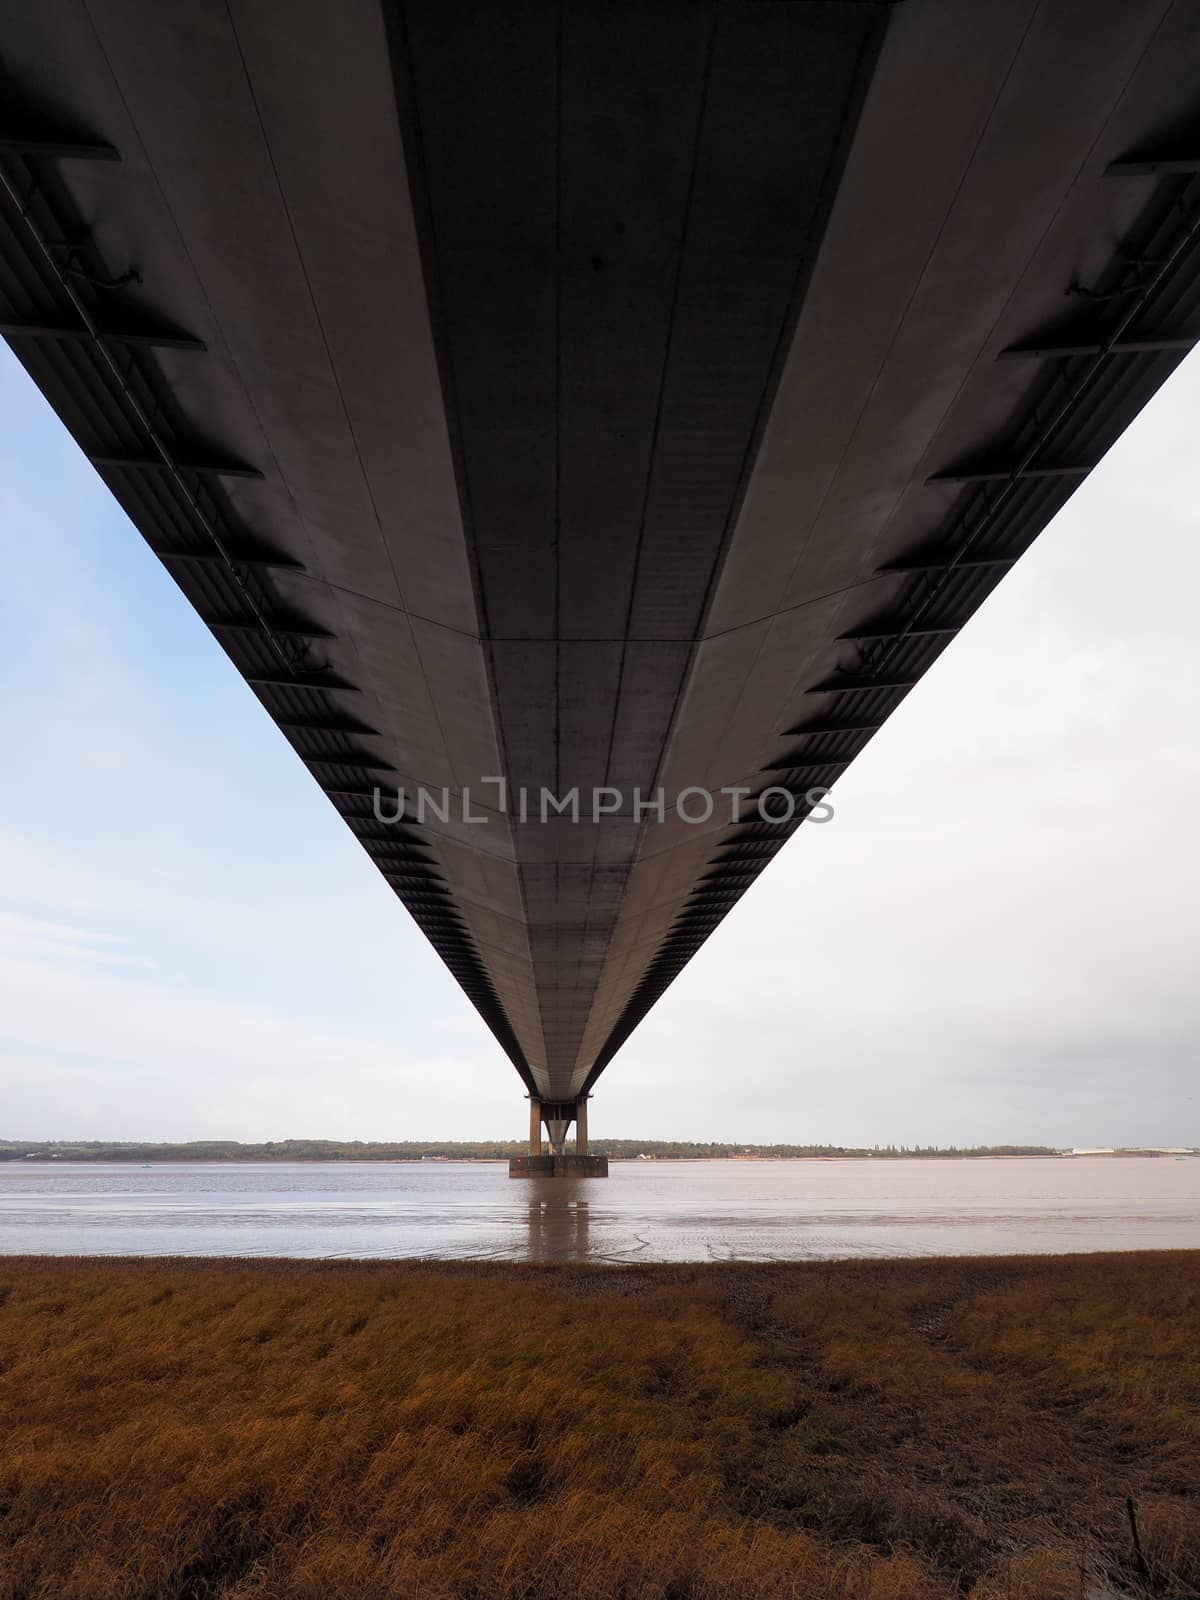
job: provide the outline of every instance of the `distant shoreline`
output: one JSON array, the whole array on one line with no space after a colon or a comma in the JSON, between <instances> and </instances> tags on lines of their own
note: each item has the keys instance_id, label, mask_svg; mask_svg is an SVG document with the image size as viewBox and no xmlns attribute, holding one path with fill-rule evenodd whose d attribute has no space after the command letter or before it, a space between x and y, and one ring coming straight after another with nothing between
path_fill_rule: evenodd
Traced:
<instances>
[{"instance_id":1,"label":"distant shoreline","mask_svg":"<svg viewBox=\"0 0 1200 1600\"><path fill-rule=\"evenodd\" d=\"M0 1164L24 1165L77 1164L113 1164L137 1167L195 1164L240 1165L308 1165L367 1166L389 1164L440 1165L494 1165L509 1160L508 1150L476 1154L436 1154L401 1151L375 1154L357 1153L306 1154L271 1152L237 1154L159 1149L137 1149L0 1151ZM1177 1159L1200 1156L1200 1149L1131 1148L1107 1151L1007 1150L952 1151L914 1150L823 1153L630 1153L614 1151L598 1140L596 1149L607 1150L611 1161L625 1163L737 1162L747 1164L794 1162L822 1163L915 1161L938 1162L971 1161Z\"/></svg>"}]
</instances>

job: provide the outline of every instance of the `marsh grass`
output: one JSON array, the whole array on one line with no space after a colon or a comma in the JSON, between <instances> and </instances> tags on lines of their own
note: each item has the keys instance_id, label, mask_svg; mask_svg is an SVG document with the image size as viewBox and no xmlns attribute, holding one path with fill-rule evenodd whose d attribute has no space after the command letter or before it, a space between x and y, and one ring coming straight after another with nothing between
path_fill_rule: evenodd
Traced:
<instances>
[{"instance_id":1,"label":"marsh grass","mask_svg":"<svg viewBox=\"0 0 1200 1600\"><path fill-rule=\"evenodd\" d=\"M1200 1584L1200 1252L1062 1258L619 1269L484 1264L17 1260L0 1261L0 1596L5 1600L313 1600L383 1596L417 1600L818 1600L1076 1600L1101 1586L1118 1595L1196 1596ZM1133 1550L1125 1500L1133 1499L1147 1571Z\"/></svg>"}]
</instances>

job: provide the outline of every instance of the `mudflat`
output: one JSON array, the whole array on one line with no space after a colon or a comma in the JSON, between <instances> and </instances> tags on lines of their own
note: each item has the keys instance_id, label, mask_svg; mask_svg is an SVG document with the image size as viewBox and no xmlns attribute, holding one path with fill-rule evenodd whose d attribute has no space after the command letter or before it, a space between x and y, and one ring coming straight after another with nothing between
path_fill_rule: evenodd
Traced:
<instances>
[{"instance_id":1,"label":"mudflat","mask_svg":"<svg viewBox=\"0 0 1200 1600\"><path fill-rule=\"evenodd\" d=\"M1200 1251L1123 1254L764 1264L604 1266L472 1262L6 1258L0 1261L0 1509L0 1594L12 1600L337 1600L337 1596L498 1600L818 1600L1080 1600L1080 1596L1195 1596L1200 1580Z\"/></svg>"}]
</instances>

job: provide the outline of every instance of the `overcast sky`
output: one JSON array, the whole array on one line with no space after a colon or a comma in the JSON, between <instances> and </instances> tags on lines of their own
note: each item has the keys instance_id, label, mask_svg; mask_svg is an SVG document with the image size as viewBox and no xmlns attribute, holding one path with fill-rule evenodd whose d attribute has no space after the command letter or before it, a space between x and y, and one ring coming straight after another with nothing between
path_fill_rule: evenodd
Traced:
<instances>
[{"instance_id":1,"label":"overcast sky","mask_svg":"<svg viewBox=\"0 0 1200 1600\"><path fill-rule=\"evenodd\" d=\"M1200 1143L1200 878L1195 837L1200 808L1200 360L1178 372L837 787L835 821L804 828L709 942L602 1078L592 1108L593 1135L833 1142ZM0 1137L517 1137L527 1128L520 1082L431 950L5 348L0 344L0 521L6 578L0 590L0 731L8 780L0 793Z\"/></svg>"}]
</instances>

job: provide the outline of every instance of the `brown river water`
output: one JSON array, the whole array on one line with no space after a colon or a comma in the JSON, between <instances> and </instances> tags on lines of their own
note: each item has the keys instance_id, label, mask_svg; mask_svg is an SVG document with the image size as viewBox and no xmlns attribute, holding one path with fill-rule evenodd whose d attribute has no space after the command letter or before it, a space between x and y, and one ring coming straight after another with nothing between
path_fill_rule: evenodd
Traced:
<instances>
[{"instance_id":1,"label":"brown river water","mask_svg":"<svg viewBox=\"0 0 1200 1600\"><path fill-rule=\"evenodd\" d=\"M1200 1248L1200 1158L1092 1158L1062 1159L614 1162L608 1180L511 1180L504 1163L165 1163L152 1166L55 1162L13 1162L0 1165L0 1253L338 1257L417 1257L619 1261L762 1260L1185 1248Z\"/></svg>"}]
</instances>

